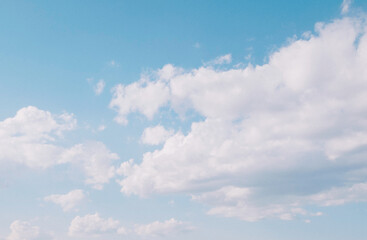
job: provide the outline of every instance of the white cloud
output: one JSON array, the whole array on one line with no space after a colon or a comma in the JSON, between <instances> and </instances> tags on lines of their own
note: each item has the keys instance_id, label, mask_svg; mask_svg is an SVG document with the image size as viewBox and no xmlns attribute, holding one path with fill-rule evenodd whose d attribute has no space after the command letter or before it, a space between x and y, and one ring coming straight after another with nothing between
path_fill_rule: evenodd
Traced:
<instances>
[{"instance_id":1,"label":"white cloud","mask_svg":"<svg viewBox=\"0 0 367 240\"><path fill-rule=\"evenodd\" d=\"M48 202L52 202L61 206L64 212L65 211L69 211L73 209L85 199L85 196L83 190L77 189L65 194L56 194L50 195L45 197L44 200Z\"/></svg>"},{"instance_id":2,"label":"white cloud","mask_svg":"<svg viewBox=\"0 0 367 240\"><path fill-rule=\"evenodd\" d=\"M360 201L366 202L367 200L367 182L362 182L364 183L358 183L348 187L335 187L327 191L326 191L310 196L308 200L309 201L316 203L319 205L326 206L333 206L342 205L346 203L352 202L356 202Z\"/></svg>"},{"instance_id":3,"label":"white cloud","mask_svg":"<svg viewBox=\"0 0 367 240\"><path fill-rule=\"evenodd\" d=\"M342 14L346 14L349 10L350 7L352 3L352 0L343 0L341 7L341 12Z\"/></svg>"},{"instance_id":4,"label":"white cloud","mask_svg":"<svg viewBox=\"0 0 367 240\"><path fill-rule=\"evenodd\" d=\"M100 79L94 87L94 91L96 95L100 95L103 91L105 87L105 81L102 79Z\"/></svg>"},{"instance_id":5,"label":"white cloud","mask_svg":"<svg viewBox=\"0 0 367 240\"><path fill-rule=\"evenodd\" d=\"M71 163L80 167L84 172L87 178L85 181L87 184L91 184L94 188L98 189L102 189L104 184L109 182L109 180L115 176L115 168L112 163L112 161L119 159L118 155L110 152L104 144L100 142L90 142L85 144L78 144L69 149L65 150L62 155L61 160L64 163Z\"/></svg>"},{"instance_id":6,"label":"white cloud","mask_svg":"<svg viewBox=\"0 0 367 240\"><path fill-rule=\"evenodd\" d=\"M134 228L126 228L122 226L119 221L111 218L103 218L97 213L93 214L89 214L82 217L77 215L71 222L69 228L68 235L72 237L94 237L118 235L122 235L131 237L136 238L134 237L154 239L158 237L175 236L179 234L187 232L193 230L194 228L192 225L186 222L179 221L172 218L168 220L161 222L157 221L147 224L139 225L135 225Z\"/></svg>"},{"instance_id":7,"label":"white cloud","mask_svg":"<svg viewBox=\"0 0 367 240\"><path fill-rule=\"evenodd\" d=\"M74 129L76 125L76 121L71 114L52 115L50 112L41 110L33 106L29 106L19 110L13 118L8 118L1 122L0 123L0 161L13 162L24 164L32 168L46 168L57 163L57 156L61 153L63 149L54 144L55 140L61 137L64 132Z\"/></svg>"},{"instance_id":8,"label":"white cloud","mask_svg":"<svg viewBox=\"0 0 367 240\"><path fill-rule=\"evenodd\" d=\"M357 172L366 171L367 125L367 47L366 20L357 18L342 18L327 24L321 23L316 24L314 34L308 34L307 39L294 39L269 57L269 62L263 65L223 70L205 66L187 71L179 70L165 79L155 76L152 80L144 79L145 88L140 81L121 88L134 89L130 94L137 98L132 101L121 98L126 93L114 95L110 105L122 104L126 110L118 110L118 118L126 119L129 113L136 111L152 117L162 106L167 105L180 114L188 110L194 110L206 120L192 123L190 132L186 135L178 132L168 138L160 150L144 153L141 163L135 164L133 159L123 163L117 173L125 176L119 182L123 193L144 196L156 193L195 192L193 198L210 206L209 213L251 221L268 218L292 219L296 216L314 216L305 209L308 205L325 206L325 202L345 202L367 201L363 194L352 194L350 198L340 201L340 195L330 193L334 189L350 189L367 181L366 176ZM159 91L143 94L148 85L164 89L164 99ZM134 107L139 100L148 104L140 108ZM323 201L316 201L317 197L327 195ZM151 109L150 114L145 114L146 109Z\"/></svg>"},{"instance_id":9,"label":"white cloud","mask_svg":"<svg viewBox=\"0 0 367 240\"><path fill-rule=\"evenodd\" d=\"M162 143L171 136L173 135L173 130L166 130L163 126L159 125L158 125L154 127L149 127L145 129L141 137L141 141L145 144L156 145L158 145Z\"/></svg>"},{"instance_id":10,"label":"white cloud","mask_svg":"<svg viewBox=\"0 0 367 240\"><path fill-rule=\"evenodd\" d=\"M110 107L114 109L118 112L118 116L115 119L118 123L127 125L128 121L125 117L130 113L135 112L139 112L145 115L147 118L152 119L157 110L161 107L168 101L169 97L169 89L164 83L160 82L146 82L142 80L141 81L125 86L121 84L114 87L113 91L114 95L113 99L110 103Z\"/></svg>"},{"instance_id":11,"label":"white cloud","mask_svg":"<svg viewBox=\"0 0 367 240\"><path fill-rule=\"evenodd\" d=\"M211 215L218 215L226 217L234 217L251 222L266 218L278 218L282 220L291 220L297 216L318 216L312 213L309 213L300 206L299 202L292 198L279 201L279 196L272 196L272 198L266 199L261 199L260 194L257 189L235 187L233 186L227 186L212 192L206 192L198 196L193 196L194 201L195 200L209 205L213 207L207 213ZM278 200L279 202L273 201Z\"/></svg>"},{"instance_id":12,"label":"white cloud","mask_svg":"<svg viewBox=\"0 0 367 240\"><path fill-rule=\"evenodd\" d=\"M176 236L181 233L193 230L193 228L190 224L180 221L178 221L173 218L170 219L163 222L156 221L145 225L137 225L135 228L135 233L138 235L146 237L154 237L161 236L159 237L170 236Z\"/></svg>"},{"instance_id":13,"label":"white cloud","mask_svg":"<svg viewBox=\"0 0 367 240\"><path fill-rule=\"evenodd\" d=\"M230 54L225 54L227 55L220 56L216 58L213 60L212 60L205 64L207 65L215 65L230 64L232 61L232 55Z\"/></svg>"},{"instance_id":14,"label":"white cloud","mask_svg":"<svg viewBox=\"0 0 367 240\"><path fill-rule=\"evenodd\" d=\"M30 222L17 220L10 225L11 234L5 239L8 240L30 240L35 239L39 236L40 232L40 230L38 226L33 226Z\"/></svg>"},{"instance_id":15,"label":"white cloud","mask_svg":"<svg viewBox=\"0 0 367 240\"><path fill-rule=\"evenodd\" d=\"M100 217L98 213L94 213L96 214L89 214L82 217L78 216L75 217L72 221L70 225L68 234L71 236L82 237L92 237L111 232L115 232L119 229L120 225L119 221L115 220L111 218L105 219Z\"/></svg>"},{"instance_id":16,"label":"white cloud","mask_svg":"<svg viewBox=\"0 0 367 240\"><path fill-rule=\"evenodd\" d=\"M76 121L72 114L65 113L60 115L54 115L47 111L44 111L32 106L28 106L19 110L14 117L6 119L0 122L0 164L22 164L35 169L45 169L55 165L68 163L80 167L85 173L87 177L86 183L90 184L99 189L113 177L115 173L115 169L112 165L112 161L119 158L116 154L110 152L104 144L100 142L93 142L78 144L70 148L66 148L58 144L58 140L62 139L64 133L74 129L76 125Z\"/></svg>"}]
</instances>

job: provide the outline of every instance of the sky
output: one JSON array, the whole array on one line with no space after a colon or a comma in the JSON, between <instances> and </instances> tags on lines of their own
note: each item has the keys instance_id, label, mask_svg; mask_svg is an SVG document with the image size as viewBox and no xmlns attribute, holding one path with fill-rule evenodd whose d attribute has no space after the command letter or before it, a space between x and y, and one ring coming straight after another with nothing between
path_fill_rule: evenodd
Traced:
<instances>
[{"instance_id":1,"label":"sky","mask_svg":"<svg viewBox=\"0 0 367 240\"><path fill-rule=\"evenodd\" d=\"M364 240L367 233L367 17L367 0L337 0L181 1L71 1L40 1L2 0L0 7L0 240L63 240L104 239L195 240L203 239L224 240Z\"/></svg>"}]
</instances>

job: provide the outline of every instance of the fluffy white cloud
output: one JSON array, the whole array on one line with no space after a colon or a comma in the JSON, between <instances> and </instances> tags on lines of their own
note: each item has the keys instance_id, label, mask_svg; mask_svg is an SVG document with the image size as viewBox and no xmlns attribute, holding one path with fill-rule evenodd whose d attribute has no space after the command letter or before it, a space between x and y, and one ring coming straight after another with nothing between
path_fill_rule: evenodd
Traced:
<instances>
[{"instance_id":1,"label":"fluffy white cloud","mask_svg":"<svg viewBox=\"0 0 367 240\"><path fill-rule=\"evenodd\" d=\"M99 189L113 177L115 173L115 169L112 164L112 160L119 159L115 153L111 153L103 143L99 142L91 142L78 144L70 148L66 148L58 144L58 140L63 137L63 132L73 130L77 124L72 114L65 113L60 115L54 115L47 111L41 110L33 106L29 106L19 110L14 117L6 119L0 122L0 164L6 164L10 163L23 164L31 168L39 169L44 169L59 164L72 164L81 168L87 177L86 183L90 184Z\"/></svg>"},{"instance_id":2,"label":"fluffy white cloud","mask_svg":"<svg viewBox=\"0 0 367 240\"><path fill-rule=\"evenodd\" d=\"M105 219L100 217L98 213L94 213L96 214L89 214L82 217L78 216L75 217L72 221L70 225L68 234L71 236L82 237L94 236L98 236L105 233L118 231L117 230L119 229L120 225L119 221L115 220L111 218Z\"/></svg>"},{"instance_id":3,"label":"fluffy white cloud","mask_svg":"<svg viewBox=\"0 0 367 240\"><path fill-rule=\"evenodd\" d=\"M35 168L45 168L57 164L58 157L64 149L54 144L57 138L61 137L64 132L73 129L76 125L76 121L71 114L52 115L50 112L41 110L33 106L29 106L19 110L13 118L8 118L0 122L0 161L11 161L27 165L28 167Z\"/></svg>"},{"instance_id":4,"label":"fluffy white cloud","mask_svg":"<svg viewBox=\"0 0 367 240\"><path fill-rule=\"evenodd\" d=\"M97 83L94 87L94 91L96 95L100 95L103 91L105 87L105 81L102 79L97 82Z\"/></svg>"},{"instance_id":5,"label":"fluffy white cloud","mask_svg":"<svg viewBox=\"0 0 367 240\"><path fill-rule=\"evenodd\" d=\"M35 239L39 236L40 232L40 230L38 226L33 226L30 222L17 220L10 225L11 234L5 239L8 240L30 240Z\"/></svg>"},{"instance_id":6,"label":"fluffy white cloud","mask_svg":"<svg viewBox=\"0 0 367 240\"><path fill-rule=\"evenodd\" d=\"M64 212L65 211L69 211L73 209L86 198L85 197L83 190L78 189L76 190L70 191L69 193L63 194L56 194L50 195L45 197L44 200L48 202L52 202L61 206Z\"/></svg>"},{"instance_id":7,"label":"fluffy white cloud","mask_svg":"<svg viewBox=\"0 0 367 240\"><path fill-rule=\"evenodd\" d=\"M187 71L172 69L172 64L164 67L168 73L163 80L159 74L154 74L151 80L144 79L145 87L139 82L119 88L132 89L137 102L144 101L144 108L133 108L134 103L128 101L115 92L111 105L121 104L127 111L118 110L118 117L125 119L132 109L151 117L164 105L169 104L171 108L180 114L192 108L206 120L192 123L190 132L186 135L178 132L167 139L162 149L145 153L141 163L137 164L132 160L123 163L118 172L125 177L119 181L122 193L142 195L176 192L195 192L193 198L211 206L210 214L218 214L250 221L271 217L288 220L297 215L312 216L304 209L309 205L326 206L325 201L339 200L339 194L331 194L332 189L350 189L367 181L366 176L360 172L367 169L367 120L367 27L365 19L345 17L327 24L321 23L316 24L315 33L303 38L294 40L271 55L268 64L223 70L207 66ZM165 95L163 101L161 93L150 91L151 95L144 94L149 85L164 89ZM354 194L342 202L365 201L364 195ZM329 197L323 201L312 200L325 194ZM145 114L146 109L150 109L149 114Z\"/></svg>"},{"instance_id":8,"label":"fluffy white cloud","mask_svg":"<svg viewBox=\"0 0 367 240\"><path fill-rule=\"evenodd\" d=\"M190 224L180 221L178 221L173 218L170 219L163 222L156 221L145 225L137 225L135 228L135 233L138 235L146 237L167 236L175 236L180 233L186 232L192 230L193 228Z\"/></svg>"},{"instance_id":9,"label":"fluffy white cloud","mask_svg":"<svg viewBox=\"0 0 367 240\"><path fill-rule=\"evenodd\" d=\"M162 143L171 136L173 135L173 130L166 130L163 126L159 125L158 125L154 127L149 127L145 129L141 137L141 141L145 144L156 145L158 145Z\"/></svg>"},{"instance_id":10,"label":"fluffy white cloud","mask_svg":"<svg viewBox=\"0 0 367 240\"><path fill-rule=\"evenodd\" d=\"M164 83L160 82L149 82L142 79L141 81L125 86L121 84L113 88L114 98L110 103L110 107L114 109L118 112L118 116L115 119L118 123L125 124L129 123L126 117L129 113L136 112L140 112L146 116L147 118L152 119L157 110L161 107L168 101L169 97L169 89Z\"/></svg>"}]
</instances>

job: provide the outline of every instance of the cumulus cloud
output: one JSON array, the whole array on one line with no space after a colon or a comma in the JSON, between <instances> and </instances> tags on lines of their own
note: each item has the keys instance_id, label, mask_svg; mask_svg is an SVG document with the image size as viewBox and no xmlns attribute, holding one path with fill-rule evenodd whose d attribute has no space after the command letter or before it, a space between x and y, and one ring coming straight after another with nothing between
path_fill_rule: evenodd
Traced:
<instances>
[{"instance_id":1,"label":"cumulus cloud","mask_svg":"<svg viewBox=\"0 0 367 240\"><path fill-rule=\"evenodd\" d=\"M75 217L71 222L68 233L70 236L81 237L92 237L111 232L115 232L119 229L120 225L119 221L115 220L111 218L105 219L101 217L100 217L98 213L94 213L96 214L89 214L82 217L78 216Z\"/></svg>"},{"instance_id":2,"label":"cumulus cloud","mask_svg":"<svg viewBox=\"0 0 367 240\"><path fill-rule=\"evenodd\" d=\"M85 195L83 191L84 190L77 189L65 194L56 194L50 195L45 197L44 200L48 202L52 202L61 206L64 212L65 211L69 211L73 209L85 199Z\"/></svg>"},{"instance_id":3,"label":"cumulus cloud","mask_svg":"<svg viewBox=\"0 0 367 240\"><path fill-rule=\"evenodd\" d=\"M94 91L96 95L100 95L103 91L105 87L105 81L102 79L97 82L97 83L94 87Z\"/></svg>"},{"instance_id":4,"label":"cumulus cloud","mask_svg":"<svg viewBox=\"0 0 367 240\"><path fill-rule=\"evenodd\" d=\"M81 167L87 177L86 183L92 185L99 190L103 184L108 182L114 175L115 169L112 165L112 161L119 158L115 153L111 153L103 143L99 142L90 142L78 144L68 148L62 146L58 144L58 140L62 139L64 133L74 129L76 125L76 121L73 115L65 113L58 115L54 115L47 111L41 110L33 106L29 106L19 110L14 117L6 119L0 122L0 164L10 164L8 163L22 164L35 169L45 169L52 166L60 164L70 164Z\"/></svg>"},{"instance_id":5,"label":"cumulus cloud","mask_svg":"<svg viewBox=\"0 0 367 240\"><path fill-rule=\"evenodd\" d=\"M61 137L65 131L73 130L77 124L72 114L52 115L49 111L44 111L32 106L28 106L19 110L14 117L5 119L6 120L0 122L0 161L11 161L27 165L28 167L35 168L46 168L57 163L58 158L56 156L60 155L63 149L54 144L57 138Z\"/></svg>"},{"instance_id":6,"label":"cumulus cloud","mask_svg":"<svg viewBox=\"0 0 367 240\"><path fill-rule=\"evenodd\" d=\"M155 237L176 236L181 233L193 230L193 228L190 224L180 221L176 220L173 218L170 219L163 222L156 221L145 225L137 225L135 228L135 233L140 236L147 237Z\"/></svg>"},{"instance_id":7,"label":"cumulus cloud","mask_svg":"<svg viewBox=\"0 0 367 240\"><path fill-rule=\"evenodd\" d=\"M344 17L331 22L316 24L314 33L307 34L307 38L294 39L287 45L272 54L267 64L224 70L205 65L193 70L172 69L172 65L163 66L173 73L162 79L157 75L126 86L117 85L111 106L119 106L117 119L126 120L130 112L140 112L151 119L165 104L178 113L193 110L202 116L205 120L192 123L190 132L186 134L178 132L167 138L161 149L144 154L140 163L130 160L123 163L118 171L123 177L119 182L123 193L143 196L176 192L191 193L194 199L210 206L209 214L216 214L251 221L268 218L292 219L296 216L315 216L307 210L307 206L326 206L334 200L344 203L367 200L363 194L353 194L341 200L335 189L348 193L356 188L364 192L363 183L367 182L366 175L357 172L366 171L367 127L367 39L365 19ZM147 88L156 88L162 91L150 91L146 94ZM139 101L143 101L142 107L136 107Z\"/></svg>"},{"instance_id":8,"label":"cumulus cloud","mask_svg":"<svg viewBox=\"0 0 367 240\"><path fill-rule=\"evenodd\" d=\"M173 135L173 130L166 130L163 126L159 125L158 125L154 127L149 127L145 129L141 137L141 141L145 144L154 145L158 145L162 143L172 135Z\"/></svg>"},{"instance_id":9,"label":"cumulus cloud","mask_svg":"<svg viewBox=\"0 0 367 240\"><path fill-rule=\"evenodd\" d=\"M154 115L158 110L161 107L168 101L169 97L169 89L164 83L160 82L148 82L143 79L141 81L125 86L121 84L117 85L113 90L114 95L113 99L110 103L110 107L118 112L118 115L115 119L115 121L121 124L128 124L127 115L133 112L139 112L145 115L147 118L152 119Z\"/></svg>"},{"instance_id":10,"label":"cumulus cloud","mask_svg":"<svg viewBox=\"0 0 367 240\"><path fill-rule=\"evenodd\" d=\"M6 239L7 240L26 240L24 239L31 240L36 239L40 234L40 230L38 226L33 226L30 222L17 220L10 225L10 228L11 232Z\"/></svg>"}]
</instances>

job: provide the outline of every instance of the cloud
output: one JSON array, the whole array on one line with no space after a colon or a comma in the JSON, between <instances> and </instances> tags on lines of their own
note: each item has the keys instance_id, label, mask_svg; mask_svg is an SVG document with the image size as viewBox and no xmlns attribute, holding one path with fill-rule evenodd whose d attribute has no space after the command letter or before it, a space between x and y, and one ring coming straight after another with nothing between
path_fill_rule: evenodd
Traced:
<instances>
[{"instance_id":1,"label":"cloud","mask_svg":"<svg viewBox=\"0 0 367 240\"><path fill-rule=\"evenodd\" d=\"M60 115L53 115L49 112L38 109L32 106L28 106L19 110L13 118L8 118L0 122L0 161L12 161L18 163L24 164L32 168L45 168L57 164L57 156L61 154L63 149L54 144L55 140L61 137L65 131L69 131L75 128L76 122L72 114L65 113Z\"/></svg>"},{"instance_id":2,"label":"cloud","mask_svg":"<svg viewBox=\"0 0 367 240\"><path fill-rule=\"evenodd\" d=\"M40 230L38 226L33 226L30 222L17 220L10 225L11 234L5 239L8 240L26 240L24 239L30 240L35 239L39 236L40 232Z\"/></svg>"},{"instance_id":3,"label":"cloud","mask_svg":"<svg viewBox=\"0 0 367 240\"><path fill-rule=\"evenodd\" d=\"M61 164L70 164L80 167L84 172L87 178L85 183L93 185L96 189L101 189L103 184L108 182L115 175L115 169L112 164L112 161L118 159L117 154L111 153L103 143L99 142L88 142L75 145L69 148L61 146L58 141L63 138L63 134L76 128L76 121L73 115L66 113L58 115L54 115L47 111L41 110L33 106L29 106L19 110L14 117L6 119L0 122L0 164L20 164L35 169L44 169Z\"/></svg>"},{"instance_id":4,"label":"cloud","mask_svg":"<svg viewBox=\"0 0 367 240\"><path fill-rule=\"evenodd\" d=\"M111 67L119 67L120 66L119 63L118 63L114 60L112 60L108 62L108 65Z\"/></svg>"},{"instance_id":5,"label":"cloud","mask_svg":"<svg viewBox=\"0 0 367 240\"><path fill-rule=\"evenodd\" d=\"M98 81L98 82L94 87L94 91L97 96L101 94L103 91L105 87L105 81L102 79Z\"/></svg>"},{"instance_id":6,"label":"cloud","mask_svg":"<svg viewBox=\"0 0 367 240\"><path fill-rule=\"evenodd\" d=\"M227 55L220 56L216 58L213 60L212 60L205 64L206 65L215 65L230 64L232 61L232 55L230 54L225 54Z\"/></svg>"},{"instance_id":7,"label":"cloud","mask_svg":"<svg viewBox=\"0 0 367 240\"><path fill-rule=\"evenodd\" d=\"M80 167L84 172L87 178L85 179L86 184L90 184L96 189L102 190L103 184L108 183L115 175L115 168L112 163L112 161L119 159L118 155L110 151L103 143L99 142L89 142L84 144L78 144L64 151L61 158L61 163L71 163L75 165Z\"/></svg>"},{"instance_id":8,"label":"cloud","mask_svg":"<svg viewBox=\"0 0 367 240\"><path fill-rule=\"evenodd\" d=\"M367 181L362 183L356 183L349 187L335 187L327 191L323 192L310 196L307 200L318 204L324 206L333 206L342 205L351 202L367 202Z\"/></svg>"},{"instance_id":9,"label":"cloud","mask_svg":"<svg viewBox=\"0 0 367 240\"><path fill-rule=\"evenodd\" d=\"M111 232L115 232L119 229L120 225L119 221L115 220L111 218L105 219L100 217L98 213L94 213L96 214L89 214L82 217L78 216L75 217L71 222L68 232L69 236L84 237L92 237L99 236L99 235Z\"/></svg>"},{"instance_id":10,"label":"cloud","mask_svg":"<svg viewBox=\"0 0 367 240\"><path fill-rule=\"evenodd\" d=\"M315 24L315 32L305 38L295 39L272 54L266 64L224 70L205 65L196 69L186 70L168 68L174 73L162 79L156 74L132 84L122 87L121 94L114 94L111 104L124 106L125 110L117 109L118 118L126 119L131 112L139 112L151 118L165 105L180 114L194 110L205 120L191 123L191 130L186 134L178 132L167 138L161 149L145 153L139 163L130 160L123 163L118 171L123 177L118 181L124 194L133 194L144 196L151 194L188 193L197 201L210 206L209 214L240 218L247 221L255 221L266 218L292 219L298 216L308 218L315 215L306 209L310 206L328 206L327 202L355 202L367 200L363 194L351 194L349 198L342 198L333 192L337 189L347 194L358 186L363 193L367 167L367 140L367 97L367 44L366 23L364 19L347 17L327 23ZM148 87L162 90L144 94ZM144 107L131 107L144 100ZM126 98L127 92L135 97L134 101Z\"/></svg>"},{"instance_id":11,"label":"cloud","mask_svg":"<svg viewBox=\"0 0 367 240\"><path fill-rule=\"evenodd\" d=\"M125 86L120 84L113 88L114 99L110 103L110 107L118 112L118 115L115 119L116 122L126 125L128 121L126 117L129 114L133 112L140 112L146 116L147 118L152 119L154 115L158 110L161 107L168 101L169 97L169 89L164 83L160 82L145 82L144 80Z\"/></svg>"},{"instance_id":12,"label":"cloud","mask_svg":"<svg viewBox=\"0 0 367 240\"><path fill-rule=\"evenodd\" d=\"M69 228L68 235L72 237L96 237L104 235L123 235L135 238L135 237L144 238L154 239L169 236L173 236L193 230L194 228L192 225L186 222L179 221L172 218L163 222L157 221L148 224L136 225L132 228L126 228L120 224L120 222L111 218L103 218L97 213L93 214L89 214L82 217L77 215L71 222Z\"/></svg>"},{"instance_id":13,"label":"cloud","mask_svg":"<svg viewBox=\"0 0 367 240\"><path fill-rule=\"evenodd\" d=\"M83 190L77 189L65 194L55 194L47 196L43 199L47 202L52 202L61 206L64 212L69 211L73 209L85 199L85 196Z\"/></svg>"},{"instance_id":14,"label":"cloud","mask_svg":"<svg viewBox=\"0 0 367 240\"><path fill-rule=\"evenodd\" d=\"M149 127L145 129L141 137L141 141L145 144L154 145L158 145L162 143L172 135L173 135L173 131L171 130L166 130L163 126L159 125L158 125L154 127Z\"/></svg>"},{"instance_id":15,"label":"cloud","mask_svg":"<svg viewBox=\"0 0 367 240\"><path fill-rule=\"evenodd\" d=\"M180 221L178 221L173 218L170 219L163 222L156 221L145 225L139 225L135 226L135 233L140 236L147 237L155 237L176 236L181 233L193 230L193 228L190 224Z\"/></svg>"},{"instance_id":16,"label":"cloud","mask_svg":"<svg viewBox=\"0 0 367 240\"><path fill-rule=\"evenodd\" d=\"M228 54L221 56L217 57L214 59L205 63L204 62L204 66L208 67L212 66L211 67L218 65L229 64L232 62L232 54Z\"/></svg>"},{"instance_id":17,"label":"cloud","mask_svg":"<svg viewBox=\"0 0 367 240\"><path fill-rule=\"evenodd\" d=\"M343 0L341 7L341 13L344 14L348 13L349 11L349 9L352 3L352 0Z\"/></svg>"}]
</instances>

